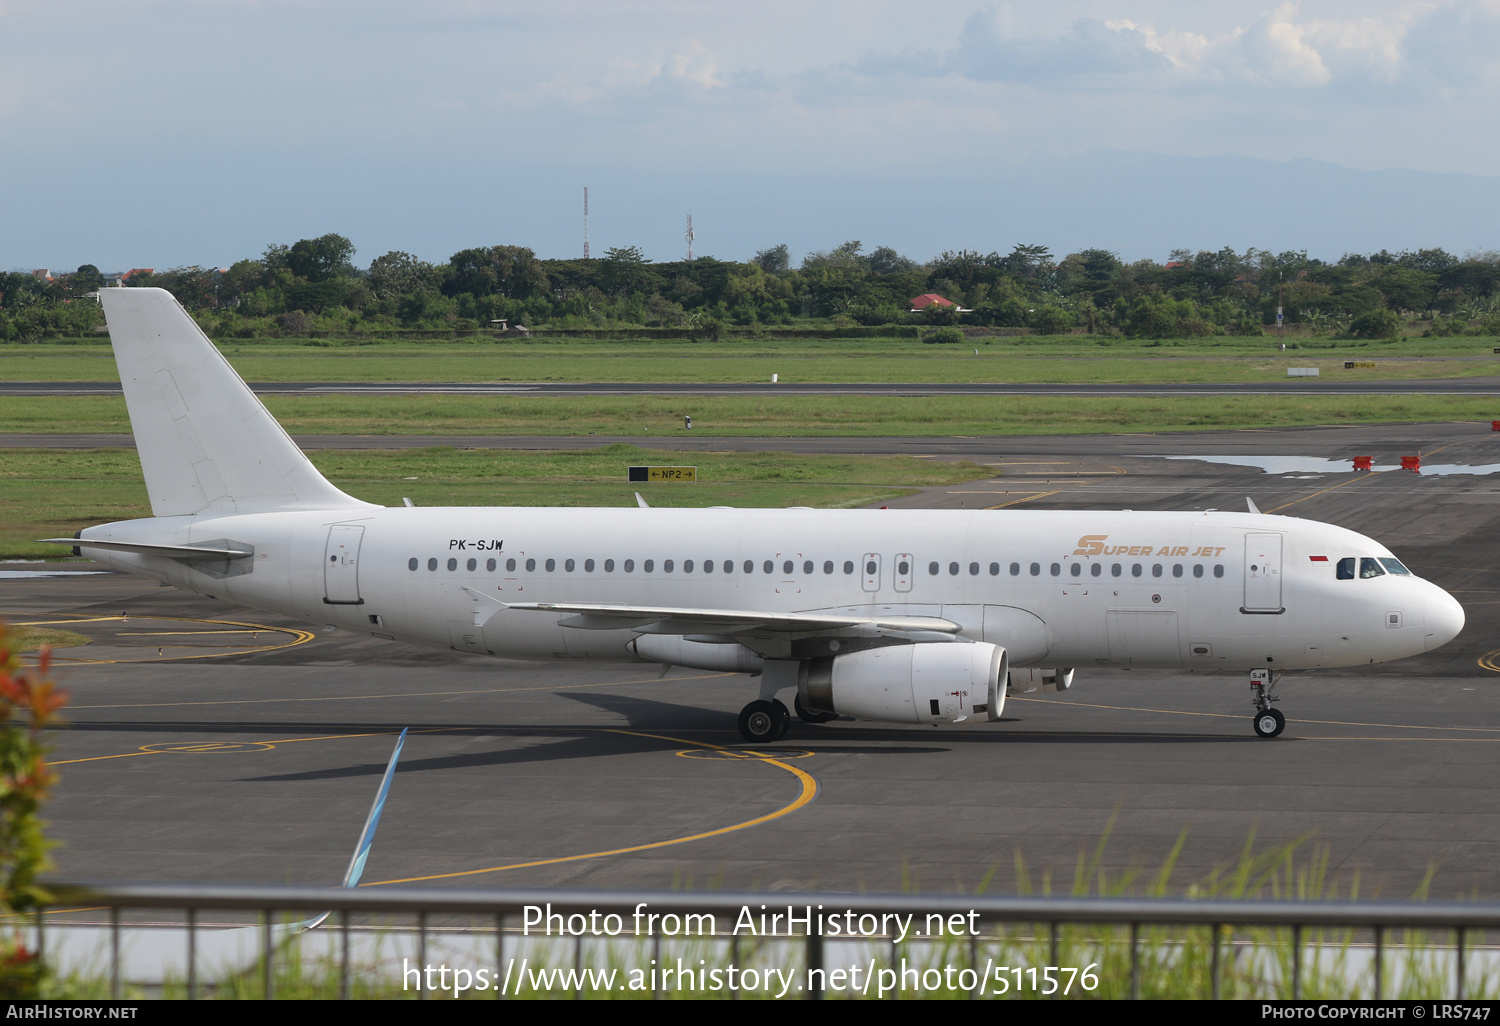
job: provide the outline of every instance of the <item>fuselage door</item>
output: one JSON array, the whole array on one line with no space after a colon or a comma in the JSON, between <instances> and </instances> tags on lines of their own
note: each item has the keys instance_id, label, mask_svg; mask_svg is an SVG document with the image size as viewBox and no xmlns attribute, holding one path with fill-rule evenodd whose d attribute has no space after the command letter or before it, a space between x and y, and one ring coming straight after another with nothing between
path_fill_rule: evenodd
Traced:
<instances>
[{"instance_id":1,"label":"fuselage door","mask_svg":"<svg viewBox=\"0 0 1500 1026\"><path fill-rule=\"evenodd\" d=\"M1279 613L1283 611L1282 594L1282 546L1283 536L1279 533L1249 533L1245 538L1244 591L1243 613Z\"/></svg>"},{"instance_id":2,"label":"fuselage door","mask_svg":"<svg viewBox=\"0 0 1500 1026\"><path fill-rule=\"evenodd\" d=\"M881 566L881 557L878 553L867 553L863 555L861 565L863 590L867 592L877 592L880 587Z\"/></svg>"},{"instance_id":3,"label":"fuselage door","mask_svg":"<svg viewBox=\"0 0 1500 1026\"><path fill-rule=\"evenodd\" d=\"M911 592L915 566L912 554L908 553L898 553L895 557L893 580L895 590L902 593Z\"/></svg>"},{"instance_id":4,"label":"fuselage door","mask_svg":"<svg viewBox=\"0 0 1500 1026\"><path fill-rule=\"evenodd\" d=\"M325 604L362 604L358 583L358 561L364 527L356 525L334 525L330 529L326 545L324 559L325 583Z\"/></svg>"}]
</instances>

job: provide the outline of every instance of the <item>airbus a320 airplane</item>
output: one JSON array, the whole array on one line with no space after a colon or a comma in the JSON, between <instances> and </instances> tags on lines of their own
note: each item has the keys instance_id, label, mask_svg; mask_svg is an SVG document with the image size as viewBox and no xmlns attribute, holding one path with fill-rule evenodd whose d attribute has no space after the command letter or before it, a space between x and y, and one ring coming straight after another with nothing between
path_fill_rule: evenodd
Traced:
<instances>
[{"instance_id":1,"label":"airbus a320 airplane","mask_svg":"<svg viewBox=\"0 0 1500 1026\"><path fill-rule=\"evenodd\" d=\"M169 292L118 287L100 291L154 516L84 529L75 539L52 539L111 566L205 595L388 639L504 657L649 661L691 668L759 674L759 696L739 714L740 731L750 742L773 742L787 731L791 714L776 696L793 691L795 711L807 723L834 718L934 724L999 720L1008 691L1068 688L1078 667L1232 670L1250 674L1256 734L1273 738L1285 728L1272 677L1279 671L1383 662L1435 649L1459 634L1466 616L1454 597L1412 574L1384 545L1351 531L1311 521L1255 513L593 508L386 508L351 498L321 476Z\"/></svg>"}]
</instances>

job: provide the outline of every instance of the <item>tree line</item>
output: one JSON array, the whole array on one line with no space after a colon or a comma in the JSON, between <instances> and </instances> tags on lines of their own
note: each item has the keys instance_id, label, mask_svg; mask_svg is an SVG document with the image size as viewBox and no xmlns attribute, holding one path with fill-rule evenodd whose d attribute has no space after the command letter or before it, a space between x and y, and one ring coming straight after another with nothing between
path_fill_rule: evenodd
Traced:
<instances>
[{"instance_id":1,"label":"tree line","mask_svg":"<svg viewBox=\"0 0 1500 1026\"><path fill-rule=\"evenodd\" d=\"M1287 323L1370 337L1389 336L1416 318L1427 318L1436 334L1500 333L1500 254L1489 251L1458 257L1441 249L1346 255L1333 263L1308 257L1305 251L1174 251L1164 265L1148 259L1127 264L1107 249L1087 249L1056 258L1045 245L1021 244L1004 254L957 250L920 264L885 246L867 252L858 240L807 255L793 268L787 245L770 246L742 263L704 256L691 261L651 262L638 247L616 247L595 259L542 259L526 246L500 245L463 249L439 265L393 250L359 267L351 240L332 234L268 248L225 269L190 266L130 275L125 285L166 287L217 337L270 337L396 329L469 330L496 325L565 328L679 327L716 333L723 327L922 324L1024 328L1043 335L1075 331L1149 338L1262 333L1281 310ZM88 265L49 281L21 273L0 274L0 338L13 342L89 334L102 322L90 295L107 282L96 266ZM913 314L911 300L934 293L950 301Z\"/></svg>"}]
</instances>

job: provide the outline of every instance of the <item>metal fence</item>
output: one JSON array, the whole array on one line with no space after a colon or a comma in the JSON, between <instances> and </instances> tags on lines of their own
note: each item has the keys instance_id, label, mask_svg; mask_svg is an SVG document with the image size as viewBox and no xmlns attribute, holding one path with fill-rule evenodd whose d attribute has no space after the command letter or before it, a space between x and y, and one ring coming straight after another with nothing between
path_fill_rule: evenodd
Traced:
<instances>
[{"instance_id":1,"label":"metal fence","mask_svg":"<svg viewBox=\"0 0 1500 1026\"><path fill-rule=\"evenodd\" d=\"M1191 928L1207 930L1212 998L1221 998L1225 956L1231 956L1237 930L1270 929L1291 934L1281 981L1292 999L1302 998L1310 944L1321 944L1326 931L1345 931L1372 960L1373 997L1385 997L1392 970L1387 964L1396 931L1409 951L1415 930L1425 951L1441 952L1443 987L1459 1000L1466 996L1466 974L1480 948L1489 956L1486 931L1500 929L1500 904L1375 901L1327 902L913 894L871 895L836 893L438 889L402 887L344 889L256 885L83 883L50 885L56 903L36 916L36 946L46 959L48 936L67 928L61 924L46 925L47 915L77 908L107 910L110 994L121 996L121 933L132 928L125 913L170 910L181 916L185 933L187 997L199 996L204 912L232 913L254 924L260 948L255 964L267 997L275 996L278 950L283 939L309 922L279 923L287 914L332 914L320 931L340 938L339 996L350 996L350 926L356 917L400 915L413 921L418 966L426 963L430 935L440 921L456 917L494 931L494 964L504 962L506 937L516 938L544 906L563 923L616 918L624 929L622 939L659 947L674 917L713 915L715 924L767 909L793 909L793 923L759 939L800 949L807 984L799 996L816 999L826 995L825 955L829 944L849 941L888 944L894 960L898 940L887 933L829 936L821 918L835 913L849 923L868 917L914 917L913 922L965 922L961 943L977 984L980 948L1005 929L1030 928L1029 941L1056 963L1064 931L1084 924L1113 931L1104 943L1128 944L1128 997L1142 996L1142 930ZM585 936L562 932L577 947L573 960L581 958ZM644 908L658 917L641 930L639 915ZM1441 943L1427 941L1425 931L1438 931ZM943 937L951 945L961 937L956 929ZM718 929L708 940L729 938Z\"/></svg>"}]
</instances>

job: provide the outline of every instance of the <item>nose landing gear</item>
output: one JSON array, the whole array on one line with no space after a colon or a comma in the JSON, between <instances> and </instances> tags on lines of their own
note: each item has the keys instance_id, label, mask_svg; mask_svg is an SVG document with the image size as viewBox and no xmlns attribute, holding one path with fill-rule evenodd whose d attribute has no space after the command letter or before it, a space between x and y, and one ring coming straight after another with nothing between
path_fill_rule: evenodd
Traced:
<instances>
[{"instance_id":1,"label":"nose landing gear","mask_svg":"<svg viewBox=\"0 0 1500 1026\"><path fill-rule=\"evenodd\" d=\"M1278 672L1273 680L1270 669L1251 670L1250 681L1252 696L1252 703L1257 709L1252 721L1254 732L1260 737L1267 738L1279 736L1285 728L1286 718L1279 710L1271 708L1271 703L1279 701L1279 696L1274 695L1274 689L1281 676Z\"/></svg>"}]
</instances>

